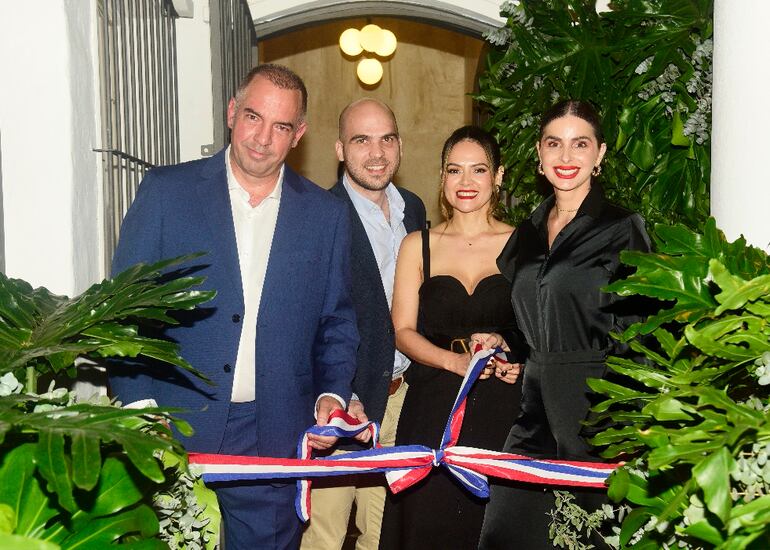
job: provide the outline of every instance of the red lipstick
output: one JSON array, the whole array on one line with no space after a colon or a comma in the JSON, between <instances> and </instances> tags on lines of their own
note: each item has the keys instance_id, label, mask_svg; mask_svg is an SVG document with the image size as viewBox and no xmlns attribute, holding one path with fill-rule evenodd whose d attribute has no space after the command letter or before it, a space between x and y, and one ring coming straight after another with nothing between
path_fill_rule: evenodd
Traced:
<instances>
[{"instance_id":1,"label":"red lipstick","mask_svg":"<svg viewBox=\"0 0 770 550\"><path fill-rule=\"evenodd\" d=\"M561 179L572 179L578 175L580 167L571 165L561 165L554 167L554 171L557 177Z\"/></svg>"},{"instance_id":2,"label":"red lipstick","mask_svg":"<svg viewBox=\"0 0 770 550\"><path fill-rule=\"evenodd\" d=\"M471 200L475 199L478 194L478 191L465 190L463 191L459 191L455 193L456 197L461 200Z\"/></svg>"}]
</instances>

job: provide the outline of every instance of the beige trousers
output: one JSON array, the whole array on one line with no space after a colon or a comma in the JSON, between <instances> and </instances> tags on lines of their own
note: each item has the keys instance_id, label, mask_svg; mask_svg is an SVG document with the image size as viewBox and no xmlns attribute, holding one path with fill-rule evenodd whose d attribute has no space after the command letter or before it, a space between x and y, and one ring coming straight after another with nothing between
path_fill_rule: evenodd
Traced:
<instances>
[{"instance_id":1,"label":"beige trousers","mask_svg":"<svg viewBox=\"0 0 770 550\"><path fill-rule=\"evenodd\" d=\"M353 503L356 504L355 524L360 533L356 541L356 550L378 550L386 493L386 488L383 476L381 484L371 485L331 486L335 478L320 478L311 484L311 518L303 535L300 550L340 550L346 537ZM404 381L394 394L388 398L380 432L380 443L384 446L394 446L399 418L408 386ZM335 456L349 451L335 451Z\"/></svg>"}]
</instances>

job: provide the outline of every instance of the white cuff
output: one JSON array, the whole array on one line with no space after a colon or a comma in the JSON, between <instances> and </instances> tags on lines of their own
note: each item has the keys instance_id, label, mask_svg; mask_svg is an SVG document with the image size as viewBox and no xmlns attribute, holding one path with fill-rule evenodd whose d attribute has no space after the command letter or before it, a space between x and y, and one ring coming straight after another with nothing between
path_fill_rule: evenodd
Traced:
<instances>
[{"instance_id":1,"label":"white cuff","mask_svg":"<svg viewBox=\"0 0 770 550\"><path fill-rule=\"evenodd\" d=\"M317 407L319 402L322 397L331 397L339 402L343 410L347 410L347 405L343 399L338 395L334 393L321 393L318 397L315 403L314 412L314 418L318 419L317 418Z\"/></svg>"},{"instance_id":2,"label":"white cuff","mask_svg":"<svg viewBox=\"0 0 770 550\"><path fill-rule=\"evenodd\" d=\"M151 398L147 398L149 399L144 399L135 401L130 403L123 406L124 409L133 409L152 408L158 406L155 400Z\"/></svg>"}]
</instances>

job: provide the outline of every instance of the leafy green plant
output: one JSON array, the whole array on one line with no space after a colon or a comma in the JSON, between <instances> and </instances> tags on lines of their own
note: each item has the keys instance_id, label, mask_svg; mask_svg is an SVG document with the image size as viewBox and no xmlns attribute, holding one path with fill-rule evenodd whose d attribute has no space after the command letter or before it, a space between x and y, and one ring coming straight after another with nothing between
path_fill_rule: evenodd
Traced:
<instances>
[{"instance_id":1,"label":"leafy green plant","mask_svg":"<svg viewBox=\"0 0 770 550\"><path fill-rule=\"evenodd\" d=\"M597 14L593 0L521 0L521 3L503 2L500 13L508 18L505 26L487 34L491 47L485 71L480 76L477 99L489 116L485 127L496 134L501 145L506 173L505 185L515 200L507 215L515 225L523 221L541 199L536 171L537 122L544 111L560 99L587 99L601 109L608 152L603 163L602 183L609 198L640 213L650 223L681 223L699 230L709 213L712 24L713 0L613 0L610 12Z\"/></svg>"},{"instance_id":2,"label":"leafy green plant","mask_svg":"<svg viewBox=\"0 0 770 550\"><path fill-rule=\"evenodd\" d=\"M549 537L555 547L573 550L590 550L595 546L585 540L592 536L602 536L601 530L608 520L614 520L616 515L621 522L629 506L623 506L616 511L611 505L607 504L590 513L574 502L575 497L571 492L554 490L555 508L550 512ZM616 534L605 539L613 548L617 546L619 527L612 527Z\"/></svg>"},{"instance_id":3,"label":"leafy green plant","mask_svg":"<svg viewBox=\"0 0 770 550\"><path fill-rule=\"evenodd\" d=\"M182 277L165 281L161 279L161 272L195 255L160 262L151 265L139 264L110 279L94 285L76 298L56 295L44 288L33 289L27 282L0 275L0 374L11 372L18 374L24 369L33 375L45 372L75 374L74 365L76 357L134 357L142 355L192 371L192 367L180 356L174 343L140 335L136 324L126 320L149 320L160 323L177 324L176 320L167 314L169 310L189 310L213 297L213 292L188 290L202 282L202 278ZM28 387L28 391L35 391L36 387Z\"/></svg>"},{"instance_id":4,"label":"leafy green plant","mask_svg":"<svg viewBox=\"0 0 770 550\"><path fill-rule=\"evenodd\" d=\"M597 422L611 421L614 425L595 436L590 442L603 448L604 457L628 461L610 477L609 496L614 501L631 509L619 525L618 547L635 549L674 548L760 549L770 547L770 395L770 259L763 251L746 245L742 238L730 244L710 217L699 234L681 225L656 228L656 253L624 252L621 260L637 268L635 274L607 288L624 296L639 295L665 300L666 306L656 315L631 327L621 336L639 356L639 360L617 357L607 359L615 378L588 381L591 388L606 398L594 407Z\"/></svg>"},{"instance_id":5,"label":"leafy green plant","mask_svg":"<svg viewBox=\"0 0 770 550\"><path fill-rule=\"evenodd\" d=\"M197 472L189 471L180 464L175 456L165 454L163 459L166 470L167 483L165 487L155 492L153 504L160 520L161 536L171 549L198 550L217 548L219 528L221 520L218 501L214 492L206 488Z\"/></svg>"},{"instance_id":6,"label":"leafy green plant","mask_svg":"<svg viewBox=\"0 0 770 550\"><path fill-rule=\"evenodd\" d=\"M191 309L212 298L214 292L190 290L203 280L192 277L170 278L162 273L190 256L148 265L138 265L111 279L95 285L78 297L70 299L0 274L0 477L0 548L100 548L116 543L133 548L166 548L152 498L155 492L167 489L186 468L186 453L167 425L173 424L183 435L192 432L188 424L163 409L121 409L104 398L89 402L77 402L73 394L62 388L36 394L39 374L74 374L75 358L133 357L144 355L198 373L179 356L176 344L140 335L136 321L141 319L172 324L176 322L169 311ZM164 468L161 458L179 466L174 472ZM25 394L17 378L25 380Z\"/></svg>"}]
</instances>

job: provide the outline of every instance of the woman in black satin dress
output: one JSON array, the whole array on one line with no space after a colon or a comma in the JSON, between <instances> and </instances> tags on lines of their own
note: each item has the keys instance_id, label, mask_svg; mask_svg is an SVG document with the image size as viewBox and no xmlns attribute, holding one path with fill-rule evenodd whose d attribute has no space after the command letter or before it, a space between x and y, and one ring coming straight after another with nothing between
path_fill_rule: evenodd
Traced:
<instances>
[{"instance_id":1,"label":"woman in black satin dress","mask_svg":"<svg viewBox=\"0 0 770 550\"><path fill-rule=\"evenodd\" d=\"M497 262L502 272L512 283L512 301L517 323L530 348L523 374L521 413L511 430L503 450L537 457L570 460L599 460L580 433L590 405L586 378L601 378L605 372L605 357L615 352L610 332L621 331L638 318L621 299L600 289L621 275L620 252L627 249L649 251L649 242L641 216L606 201L597 180L606 148L598 115L588 102L566 101L553 106L542 118L537 149L540 162L538 172L545 175L554 191L509 239ZM534 550L553 547L548 538L549 511L554 508L553 489L510 483L494 487L486 513L479 548ZM603 503L603 490L573 490L577 503L590 511Z\"/></svg>"},{"instance_id":2,"label":"woman in black satin dress","mask_svg":"<svg viewBox=\"0 0 770 550\"><path fill-rule=\"evenodd\" d=\"M471 357L468 351L476 341L486 348L513 345L514 318L509 299L511 286L498 270L495 261L514 228L494 218L502 176L499 147L491 136L480 128L469 126L456 130L444 145L441 169L441 202L446 221L427 232L409 234L403 241L397 262L393 306L393 316L397 348L413 360L406 374L409 386L398 426L396 445L421 444L437 449L450 411ZM399 494L389 497L384 517L380 548L390 550L428 549L465 550L477 546L486 501L475 497L462 487L442 467L433 469L426 479ZM509 427L518 414L520 384L517 380L520 366L498 364L489 367L470 392L458 445L498 450L504 443Z\"/></svg>"}]
</instances>

